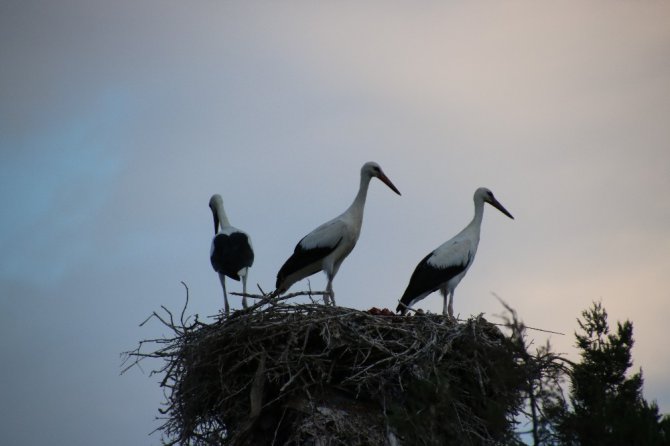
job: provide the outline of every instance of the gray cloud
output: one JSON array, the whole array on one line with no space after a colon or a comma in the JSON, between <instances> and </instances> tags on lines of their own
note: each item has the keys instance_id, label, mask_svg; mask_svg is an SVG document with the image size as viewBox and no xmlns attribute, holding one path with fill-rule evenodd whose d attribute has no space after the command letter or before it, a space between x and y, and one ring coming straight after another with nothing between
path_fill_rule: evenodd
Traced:
<instances>
[{"instance_id":1,"label":"gray cloud","mask_svg":"<svg viewBox=\"0 0 670 446\"><path fill-rule=\"evenodd\" d=\"M404 195L398 198L376 182L371 185L361 239L334 281L340 305L393 307L418 260L470 221L473 191L481 184L490 187L517 219L513 222L487 208L478 258L455 297L455 309L463 316L485 312L489 317L502 311L491 290L501 295L531 325L568 333L551 339L558 349L572 355L575 317L594 300L602 299L613 320L631 318L636 328L635 365L645 370L647 397L657 399L663 411L670 411L667 391L670 360L657 346L665 325L658 315L667 314L670 207L662 195L669 188L668 113L668 7L663 4L459 5L311 5L205 4L65 1L56 5L6 4L0 16L0 95L0 197L3 207L0 276L0 353L13 360L0 374L9 391L0 408L12 444L158 444L158 437L148 438L162 397L155 381L138 371L119 377L119 354L143 338L163 334L159 326L140 328L136 325L160 305L181 308L184 279L192 292L192 311L206 317L221 307L221 289L207 259L212 228L207 201L214 191L223 194L231 221L251 234L258 256L249 280L270 290L278 268L303 234L345 209L355 195L361 163L377 160ZM439 312L441 298L430 296L425 307ZM44 430L29 429L34 418L44 423ZM325 286L323 277L313 277L312 288Z\"/></svg>"}]
</instances>

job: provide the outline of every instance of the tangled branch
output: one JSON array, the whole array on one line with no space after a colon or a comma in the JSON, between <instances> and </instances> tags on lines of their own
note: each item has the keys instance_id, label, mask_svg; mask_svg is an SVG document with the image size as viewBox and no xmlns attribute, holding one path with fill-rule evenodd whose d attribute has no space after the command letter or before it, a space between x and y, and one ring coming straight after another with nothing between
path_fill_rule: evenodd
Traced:
<instances>
[{"instance_id":1,"label":"tangled branch","mask_svg":"<svg viewBox=\"0 0 670 446\"><path fill-rule=\"evenodd\" d=\"M461 323L436 315L396 316L386 310L363 311L317 304L287 304L284 300L299 295L318 295L310 291L269 299L269 295L260 295L256 304L227 316L220 313L210 325L185 317L185 307L177 321L166 307L163 314L154 313L149 317L157 320L171 331L171 337L141 341L136 349L127 353L127 370L148 357L162 360L162 366L152 372L163 375L161 385L166 391L165 423L159 428L167 444L214 445L289 444L340 444L415 444L419 445L504 443L513 438L514 417L522 408L527 375L523 368L527 352L520 348L516 335L506 336L493 324L478 315Z\"/></svg>"}]
</instances>

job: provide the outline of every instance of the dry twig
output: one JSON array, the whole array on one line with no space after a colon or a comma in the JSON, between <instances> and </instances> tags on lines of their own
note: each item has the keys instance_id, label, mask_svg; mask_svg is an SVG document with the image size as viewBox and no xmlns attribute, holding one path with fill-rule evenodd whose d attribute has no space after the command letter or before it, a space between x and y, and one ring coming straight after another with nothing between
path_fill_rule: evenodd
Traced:
<instances>
[{"instance_id":1,"label":"dry twig","mask_svg":"<svg viewBox=\"0 0 670 446\"><path fill-rule=\"evenodd\" d=\"M127 353L128 369L146 358L158 358L163 365L152 373L163 374L162 386L166 389L165 423L160 427L167 444L216 445L288 444L371 445L395 444L437 445L442 444L495 444L513 439L513 419L522 406L527 374L523 369L526 352L519 350L519 329L509 338L480 315L459 324L438 315L397 316L377 311L367 312L312 303L296 305L285 304L285 298L322 294L310 291L269 299L269 295L253 296L260 300L247 309L216 317L213 323L189 322L184 309L178 322L164 306L164 314L152 313L152 317L172 331L172 338L144 340L135 350Z\"/></svg>"}]
</instances>

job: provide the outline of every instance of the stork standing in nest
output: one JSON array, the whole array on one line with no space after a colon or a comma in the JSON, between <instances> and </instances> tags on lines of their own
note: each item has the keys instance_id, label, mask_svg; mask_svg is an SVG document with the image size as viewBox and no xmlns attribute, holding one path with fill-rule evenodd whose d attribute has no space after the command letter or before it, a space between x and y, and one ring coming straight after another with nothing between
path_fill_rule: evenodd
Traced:
<instances>
[{"instance_id":1,"label":"stork standing in nest","mask_svg":"<svg viewBox=\"0 0 670 446\"><path fill-rule=\"evenodd\" d=\"M486 188L478 188L474 194L474 202L475 214L471 222L458 234L444 243L421 260L414 270L407 287L400 301L396 311L405 314L408 308L435 291L440 290L444 298L443 314L453 318L453 301L455 288L463 278L474 260L480 238L480 233L485 203L489 203L510 218L514 218L498 201L490 190Z\"/></svg>"},{"instance_id":2,"label":"stork standing in nest","mask_svg":"<svg viewBox=\"0 0 670 446\"><path fill-rule=\"evenodd\" d=\"M388 178L376 162L368 162L361 167L359 190L353 202L346 211L337 217L321 225L300 240L296 246L293 253L283 265L277 275L275 295L286 292L294 283L323 270L329 279L324 297L325 303L335 305L334 293L332 282L343 261L351 252L355 246L360 234L363 218L364 209L369 183L373 177L378 178L397 194L402 195Z\"/></svg>"},{"instance_id":3,"label":"stork standing in nest","mask_svg":"<svg viewBox=\"0 0 670 446\"><path fill-rule=\"evenodd\" d=\"M225 279L228 277L237 281L242 280L244 294L246 295L246 285L248 270L252 265L254 260L254 253L249 236L244 232L230 225L223 206L223 201L220 195L216 194L210 198L209 206L213 214L215 235L212 240L210 254L211 265L218 274L223 289L225 314L229 314L229 306L227 295ZM244 308L247 308L246 296L243 296L242 303Z\"/></svg>"}]
</instances>

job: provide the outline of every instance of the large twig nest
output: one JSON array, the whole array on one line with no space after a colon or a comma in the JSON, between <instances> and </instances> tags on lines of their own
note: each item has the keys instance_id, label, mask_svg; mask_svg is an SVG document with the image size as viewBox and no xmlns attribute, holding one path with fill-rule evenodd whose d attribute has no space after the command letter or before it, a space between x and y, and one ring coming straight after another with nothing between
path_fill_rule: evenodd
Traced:
<instances>
[{"instance_id":1,"label":"large twig nest","mask_svg":"<svg viewBox=\"0 0 670 446\"><path fill-rule=\"evenodd\" d=\"M522 391L526 381L520 359L519 343L479 316L458 324L438 315L397 316L381 311L364 312L352 309L314 304L292 305L277 303L251 311L238 311L228 317L220 314L213 323L178 324L171 317L160 319L174 331L173 338L145 341L158 346L154 352L141 353L142 345L130 355L137 357L158 357L164 360L162 385L167 388L166 421L161 428L166 442L197 445L387 445L507 444L513 437L513 418L522 404Z\"/></svg>"}]
</instances>

